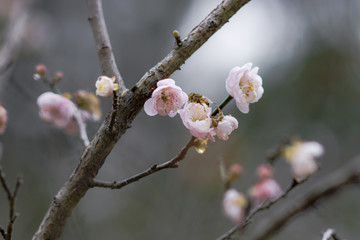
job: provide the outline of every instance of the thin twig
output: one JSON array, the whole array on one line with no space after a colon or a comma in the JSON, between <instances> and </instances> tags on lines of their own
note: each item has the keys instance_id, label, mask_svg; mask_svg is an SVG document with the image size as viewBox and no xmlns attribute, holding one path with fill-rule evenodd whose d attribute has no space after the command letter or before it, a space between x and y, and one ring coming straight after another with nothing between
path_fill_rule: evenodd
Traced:
<instances>
[{"instance_id":1,"label":"thin twig","mask_svg":"<svg viewBox=\"0 0 360 240\"><path fill-rule=\"evenodd\" d=\"M325 197L332 195L345 186L352 184L360 184L360 157L358 157L352 161L348 163L343 167L334 171L330 174L318 180L318 184L313 187L310 191L301 198L297 200L291 202L294 203L286 207L283 207L276 217L272 219L268 219L265 224L267 227L260 230L254 240L263 240L268 239L274 234L282 227L289 222L296 216L300 213L303 212Z\"/></svg>"},{"instance_id":2,"label":"thin twig","mask_svg":"<svg viewBox=\"0 0 360 240\"><path fill-rule=\"evenodd\" d=\"M9 220L6 232L1 226L0 228L0 232L2 236L5 240L11 240L12 236L13 228L14 223L18 215L19 214L15 212L15 203L18 192L20 187L22 183L22 178L18 176L16 183L13 193L11 193L10 189L6 181L5 176L2 170L1 165L0 168L0 181L3 188L6 193L9 204Z\"/></svg>"},{"instance_id":3,"label":"thin twig","mask_svg":"<svg viewBox=\"0 0 360 240\"><path fill-rule=\"evenodd\" d=\"M194 145L196 138L192 137L189 141L176 156L172 159L164 163L158 165L154 165L148 169L131 177L121 181L117 182L105 182L97 180L93 180L91 184L90 182L90 187L98 187L114 189L119 189L131 183L139 180L154 173L164 169L174 168L178 168L178 163L184 159L189 149Z\"/></svg>"}]
</instances>

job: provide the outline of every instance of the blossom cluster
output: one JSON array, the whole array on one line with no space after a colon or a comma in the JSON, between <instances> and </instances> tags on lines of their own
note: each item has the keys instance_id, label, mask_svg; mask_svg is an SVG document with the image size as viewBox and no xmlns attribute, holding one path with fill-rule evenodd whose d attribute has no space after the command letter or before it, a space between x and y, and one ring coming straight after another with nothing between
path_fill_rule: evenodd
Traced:
<instances>
[{"instance_id":1,"label":"blossom cluster","mask_svg":"<svg viewBox=\"0 0 360 240\"><path fill-rule=\"evenodd\" d=\"M228 140L228 136L238 127L238 122L233 116L229 115L224 116L220 109L219 113L215 116L212 115L212 110L210 106L210 101L205 97L200 94L193 94L187 95L179 86L175 85L175 81L171 79L164 79L157 82L157 87L152 93L151 98L146 101L144 105L144 110L150 117L158 114L163 116L167 115L173 118L178 112L184 125L195 138L206 138L215 141L215 136L222 140ZM262 78L257 74L258 68L251 68L253 64L249 63L241 67L236 67L232 69L226 81L226 89L230 96L234 98L238 107L241 112L245 113L249 113L249 104L258 101L261 97L264 91L262 87Z\"/></svg>"},{"instance_id":2,"label":"blossom cluster","mask_svg":"<svg viewBox=\"0 0 360 240\"><path fill-rule=\"evenodd\" d=\"M268 164L262 164L257 169L258 182L250 188L248 197L234 189L228 187L235 178L233 176L239 177L233 174L233 167L231 167L226 175L225 187L229 188L225 193L223 199L223 207L225 215L236 223L243 223L246 213L247 207L260 207L275 201L284 195L285 193L277 182L273 177L273 167ZM305 180L318 170L318 163L316 162L316 158L321 156L324 151L323 147L320 143L313 141L310 142L296 141L280 150L283 157L290 163L294 181L298 183Z\"/></svg>"}]
</instances>

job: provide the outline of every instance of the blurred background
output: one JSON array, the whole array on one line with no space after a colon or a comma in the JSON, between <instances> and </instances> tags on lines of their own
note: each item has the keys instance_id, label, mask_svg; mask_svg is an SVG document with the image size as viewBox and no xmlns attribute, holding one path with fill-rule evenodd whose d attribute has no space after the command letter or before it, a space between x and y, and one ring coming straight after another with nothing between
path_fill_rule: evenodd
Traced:
<instances>
[{"instance_id":1,"label":"blurred background","mask_svg":"<svg viewBox=\"0 0 360 240\"><path fill-rule=\"evenodd\" d=\"M250 106L250 112L246 115L239 112L232 101L223 111L234 116L239 120L239 127L226 142L219 140L209 144L209 149L201 156L191 149L179 169L165 170L119 190L90 189L74 211L67 224L61 239L180 239L215 239L232 227L232 223L223 215L221 205L223 190L219 175L218 162L221 158L228 165L239 162L244 168L243 176L233 184L238 191L247 192L256 179L254 175L256 167L266 161L266 153L286 137L296 135L305 140L316 140L324 145L326 153L320 160L322 170L275 207L259 215L244 233L243 239L250 239L283 205L300 196L321 177L340 167L359 153L360 119L359 103L360 95L360 0L314 0L296 1L274 0L253 0L244 7L176 72L171 76L184 91L204 94L218 105L226 96L225 81L231 68L251 62L260 67L259 74L263 77L265 93L259 102ZM0 90L0 101L8 110L9 122L7 130L0 138L3 152L0 162L10 183L14 184L17 174L22 173L24 180L17 201L16 209L20 214L15 224L14 239L30 239L38 227L53 197L69 176L78 162L83 149L80 138L66 135L51 124L45 123L39 117L35 99L49 88L44 83L32 79L34 67L43 62L51 75L60 69L65 75L59 86L60 90L71 92L81 89L94 92L96 78L101 74L93 37L88 21L85 1L32 1L21 50L7 77L8 82ZM108 0L103 3L105 17L118 66L128 88L132 87L144 73L164 57L173 48L172 30L177 29L183 38L218 4L220 0L122 0ZM189 132L182 124L180 117L149 117L142 111L109 156L99 174L98 179L111 181L124 179L151 166L168 160L177 154L190 138ZM290 223L272 239L321 239L321 233L331 226L344 239L358 239L360 222L359 187L353 186L346 189ZM4 41L7 24L15 2L11 0L0 0L0 40ZM276 163L275 177L284 189L292 182L289 167L282 159ZM0 226L6 226L8 218L8 207L5 193L0 189ZM111 100L102 98L103 120L111 108ZM90 122L87 127L91 139L101 122Z\"/></svg>"}]
</instances>

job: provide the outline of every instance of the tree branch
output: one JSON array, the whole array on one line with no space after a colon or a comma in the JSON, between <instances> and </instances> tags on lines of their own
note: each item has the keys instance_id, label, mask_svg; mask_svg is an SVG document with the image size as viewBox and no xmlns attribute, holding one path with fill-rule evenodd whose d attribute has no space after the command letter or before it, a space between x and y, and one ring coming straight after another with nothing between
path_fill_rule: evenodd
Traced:
<instances>
[{"instance_id":1,"label":"tree branch","mask_svg":"<svg viewBox=\"0 0 360 240\"><path fill-rule=\"evenodd\" d=\"M347 164L342 168L338 169L322 179L318 179L318 184L313 187L304 197L298 200L293 204L289 206L284 208L276 217L267 221L266 228L260 230L256 237L253 239L258 240L262 240L269 239L273 235L281 228L296 216L300 213L306 210L315 204L320 200L326 197L330 196L334 194L345 186L352 184L360 184L360 156L355 159Z\"/></svg>"},{"instance_id":2,"label":"tree branch","mask_svg":"<svg viewBox=\"0 0 360 240\"><path fill-rule=\"evenodd\" d=\"M80 159L79 164L66 182L53 199L43 220L33 238L33 240L42 239L57 239L61 234L66 222L72 211L90 187L99 170L116 143L129 127L134 119L141 110L145 101L151 96L151 89L155 87L158 80L169 77L175 71L201 46L219 29L244 5L251 0L224 0L221 4L216 7L198 26L194 28L188 36L184 39L181 47L175 46L173 50L160 62L148 71L132 89L118 96L117 109L115 110L115 119L108 116L103 123L88 147L84 151ZM109 71L117 71L102 64L103 72L107 75Z\"/></svg>"},{"instance_id":3,"label":"tree branch","mask_svg":"<svg viewBox=\"0 0 360 240\"><path fill-rule=\"evenodd\" d=\"M119 85L119 92L122 92L126 90L126 88L117 66L110 41L104 17L102 5L102 0L86 0L88 9L88 15L89 15L88 19L92 29L94 38L95 38L96 46L98 51L98 55L102 70L104 75L111 77L115 76L117 81Z\"/></svg>"}]
</instances>

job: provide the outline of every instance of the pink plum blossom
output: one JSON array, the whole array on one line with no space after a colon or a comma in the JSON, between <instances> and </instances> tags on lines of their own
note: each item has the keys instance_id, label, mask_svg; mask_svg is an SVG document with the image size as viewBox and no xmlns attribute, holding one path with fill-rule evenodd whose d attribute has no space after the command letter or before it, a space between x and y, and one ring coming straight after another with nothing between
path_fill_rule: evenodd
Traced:
<instances>
[{"instance_id":1,"label":"pink plum blossom","mask_svg":"<svg viewBox=\"0 0 360 240\"><path fill-rule=\"evenodd\" d=\"M177 112L183 105L188 99L187 93L183 92L181 88L175 85L175 81L171 79L165 79L158 81L157 87L153 92L151 98L146 101L144 105L144 110L149 116L153 116L157 114L164 116L168 115L173 118L177 113Z\"/></svg>"},{"instance_id":2,"label":"pink plum blossom","mask_svg":"<svg viewBox=\"0 0 360 240\"><path fill-rule=\"evenodd\" d=\"M50 92L45 92L38 97L37 102L40 109L40 116L44 121L53 122L57 127L62 128L68 125L72 118L76 110L76 107L74 103L68 99L58 94Z\"/></svg>"},{"instance_id":3,"label":"pink plum blossom","mask_svg":"<svg viewBox=\"0 0 360 240\"><path fill-rule=\"evenodd\" d=\"M116 81L115 77L110 78L106 76L99 76L95 84L96 88L96 95L104 97L108 97L112 96L113 92L117 90L118 90L119 86L114 82Z\"/></svg>"},{"instance_id":4,"label":"pink plum blossom","mask_svg":"<svg viewBox=\"0 0 360 240\"><path fill-rule=\"evenodd\" d=\"M283 193L283 191L277 181L272 178L273 170L272 171L272 166L268 164L261 164L257 169L257 174L259 178L259 182L253 186L250 190L250 194L252 202L255 205L259 205L264 203L268 201L273 201L280 197Z\"/></svg>"},{"instance_id":5,"label":"pink plum blossom","mask_svg":"<svg viewBox=\"0 0 360 240\"><path fill-rule=\"evenodd\" d=\"M307 178L311 175L318 170L318 165L315 158L322 156L324 152L323 146L317 142L302 142L298 141L291 146L286 148L285 152L285 156L288 160L290 162L293 174L295 180L299 182Z\"/></svg>"},{"instance_id":6,"label":"pink plum blossom","mask_svg":"<svg viewBox=\"0 0 360 240\"><path fill-rule=\"evenodd\" d=\"M4 133L7 125L8 117L7 111L0 103L0 135Z\"/></svg>"},{"instance_id":7,"label":"pink plum blossom","mask_svg":"<svg viewBox=\"0 0 360 240\"><path fill-rule=\"evenodd\" d=\"M214 141L214 137L215 133L212 127L211 108L207 105L193 102L189 102L185 104L184 108L178 111L181 118L185 127L189 129L191 134L195 137L202 138L206 137Z\"/></svg>"},{"instance_id":8,"label":"pink plum blossom","mask_svg":"<svg viewBox=\"0 0 360 240\"><path fill-rule=\"evenodd\" d=\"M228 136L232 133L231 132L237 128L238 128L238 121L233 117L229 115L228 116L224 116L220 122L218 122L216 129L215 127L215 132L218 138L219 138L222 140L228 140Z\"/></svg>"},{"instance_id":9,"label":"pink plum blossom","mask_svg":"<svg viewBox=\"0 0 360 240\"><path fill-rule=\"evenodd\" d=\"M283 191L277 181L271 178L265 178L251 188L250 193L251 198L254 205L258 205L263 203L267 201L273 201L280 197L283 193Z\"/></svg>"},{"instance_id":10,"label":"pink plum blossom","mask_svg":"<svg viewBox=\"0 0 360 240\"><path fill-rule=\"evenodd\" d=\"M230 72L228 77L226 81L226 89L229 94L235 99L238 109L243 113L249 113L249 104L257 102L262 96L264 92L262 85L262 78L258 74L258 66L251 69L253 64L252 63L248 63L241 67L234 67Z\"/></svg>"},{"instance_id":11,"label":"pink plum blossom","mask_svg":"<svg viewBox=\"0 0 360 240\"><path fill-rule=\"evenodd\" d=\"M247 201L245 197L242 193L240 193L234 189L230 189L225 192L222 205L223 205L223 209L226 216L227 216L233 221L237 223L241 223L244 219L245 215L245 210L247 206Z\"/></svg>"}]
</instances>

